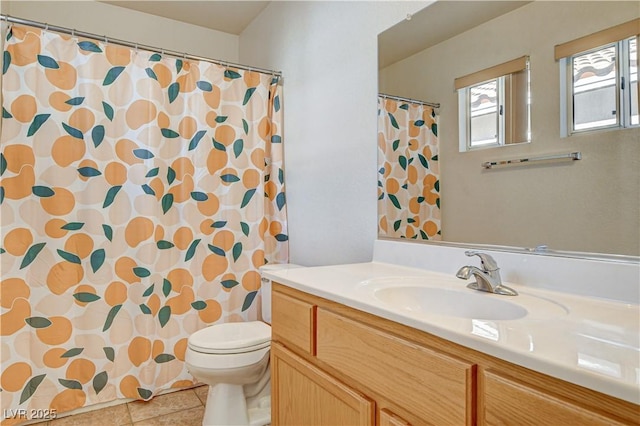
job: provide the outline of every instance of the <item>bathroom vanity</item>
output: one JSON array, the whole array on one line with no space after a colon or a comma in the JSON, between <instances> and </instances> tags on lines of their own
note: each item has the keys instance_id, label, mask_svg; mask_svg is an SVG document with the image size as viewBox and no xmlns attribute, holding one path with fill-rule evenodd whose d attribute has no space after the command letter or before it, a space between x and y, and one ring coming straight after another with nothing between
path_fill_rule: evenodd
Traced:
<instances>
[{"instance_id":1,"label":"bathroom vanity","mask_svg":"<svg viewBox=\"0 0 640 426\"><path fill-rule=\"evenodd\" d=\"M273 425L352 425L557 424L608 425L640 423L640 406L637 305L517 287L521 295L514 298L479 293L465 288L463 282L448 275L394 265L373 263L310 268L272 274L272 421ZM475 296L487 298L480 302L500 312L474 312ZM448 294L453 299L439 298L439 305L422 306L419 300ZM396 294L409 291L410 299L404 299ZM448 307L459 295L461 302ZM414 293L421 288L426 288L422 295Z\"/></svg>"}]
</instances>

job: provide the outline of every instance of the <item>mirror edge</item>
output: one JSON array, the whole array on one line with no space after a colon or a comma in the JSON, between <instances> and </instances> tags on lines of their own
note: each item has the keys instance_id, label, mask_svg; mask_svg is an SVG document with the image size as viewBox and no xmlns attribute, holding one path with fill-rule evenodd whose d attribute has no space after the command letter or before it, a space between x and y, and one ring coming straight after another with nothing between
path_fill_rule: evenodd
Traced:
<instances>
[{"instance_id":1,"label":"mirror edge","mask_svg":"<svg viewBox=\"0 0 640 426\"><path fill-rule=\"evenodd\" d=\"M602 261L627 264L640 264L640 256L625 255L619 254L596 253L553 250L546 248L542 249L536 248L531 248L485 244L465 243L438 241L402 239L380 236L376 239L387 241L400 242L408 242L418 244L427 244L445 247L455 247L468 249L493 251L517 254L523 254L539 256L545 256L576 259Z\"/></svg>"}]
</instances>

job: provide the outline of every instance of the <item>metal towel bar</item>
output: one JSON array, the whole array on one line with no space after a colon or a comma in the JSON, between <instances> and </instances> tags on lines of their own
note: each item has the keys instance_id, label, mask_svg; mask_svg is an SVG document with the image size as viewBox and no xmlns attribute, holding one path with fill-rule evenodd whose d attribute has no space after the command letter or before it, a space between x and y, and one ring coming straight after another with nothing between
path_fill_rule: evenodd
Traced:
<instances>
[{"instance_id":1,"label":"metal towel bar","mask_svg":"<svg viewBox=\"0 0 640 426\"><path fill-rule=\"evenodd\" d=\"M581 160L582 156L581 152L572 152L565 154L558 154L543 156L527 158L514 159L506 160L502 160L487 162L482 163L482 167L488 169L498 166L504 166L514 164L528 163L541 161L566 159L571 160Z\"/></svg>"}]
</instances>

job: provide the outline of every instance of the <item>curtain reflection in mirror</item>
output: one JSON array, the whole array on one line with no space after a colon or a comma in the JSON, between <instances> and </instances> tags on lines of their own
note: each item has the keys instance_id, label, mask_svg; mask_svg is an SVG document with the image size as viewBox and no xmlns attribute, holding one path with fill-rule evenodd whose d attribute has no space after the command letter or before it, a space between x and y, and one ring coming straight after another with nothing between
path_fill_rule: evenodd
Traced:
<instances>
[{"instance_id":1,"label":"curtain reflection in mirror","mask_svg":"<svg viewBox=\"0 0 640 426\"><path fill-rule=\"evenodd\" d=\"M433 107L422 103L391 99L383 94L378 97L378 201L379 235L385 237L403 238L425 240L441 240L440 184L439 169L438 115Z\"/></svg>"}]
</instances>

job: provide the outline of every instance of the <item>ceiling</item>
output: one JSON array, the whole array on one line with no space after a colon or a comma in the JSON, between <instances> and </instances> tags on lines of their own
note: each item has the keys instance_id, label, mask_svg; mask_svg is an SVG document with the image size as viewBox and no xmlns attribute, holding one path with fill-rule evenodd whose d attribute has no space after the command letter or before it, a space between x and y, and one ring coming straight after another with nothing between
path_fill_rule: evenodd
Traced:
<instances>
[{"instance_id":1,"label":"ceiling","mask_svg":"<svg viewBox=\"0 0 640 426\"><path fill-rule=\"evenodd\" d=\"M531 1L479 1L438 1L423 9L412 16L410 20L406 20L381 33L378 38L378 52L379 68L385 67L419 52L492 19L525 5Z\"/></svg>"},{"instance_id":2,"label":"ceiling","mask_svg":"<svg viewBox=\"0 0 640 426\"><path fill-rule=\"evenodd\" d=\"M503 14L529 3L529 1L480 1L476 0L448 1L441 0L434 3L413 15L410 20L406 20L380 34L378 39L379 51L379 68L385 67ZM218 0L203 0L199 1L183 0L131 0L127 1L115 0L99 0L104 3L163 17L231 34L238 35L269 5L270 1Z\"/></svg>"},{"instance_id":3,"label":"ceiling","mask_svg":"<svg viewBox=\"0 0 640 426\"><path fill-rule=\"evenodd\" d=\"M238 35L250 24L252 20L268 6L269 1L208 0L198 1L157 1L153 0L147 1L124 1L102 0L102 2L121 7L167 18L227 33Z\"/></svg>"}]
</instances>

